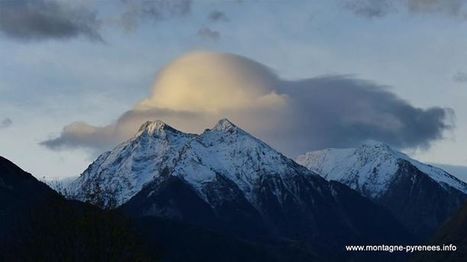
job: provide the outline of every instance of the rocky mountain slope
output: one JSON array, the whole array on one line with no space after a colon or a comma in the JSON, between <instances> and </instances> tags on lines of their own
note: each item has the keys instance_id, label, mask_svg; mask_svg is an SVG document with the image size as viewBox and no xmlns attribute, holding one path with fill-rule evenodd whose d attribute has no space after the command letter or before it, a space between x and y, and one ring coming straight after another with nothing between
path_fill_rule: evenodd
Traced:
<instances>
[{"instance_id":1,"label":"rocky mountain slope","mask_svg":"<svg viewBox=\"0 0 467 262\"><path fill-rule=\"evenodd\" d=\"M405 225L414 233L422 238L430 235L451 215L459 209L467 197L467 184L439 168L424 164L411 158L404 154L396 151L386 145L378 143L372 143L349 149L329 149L307 153L296 158L296 162L321 175L328 180L341 182L358 191L363 195L386 207Z\"/></svg>"}]
</instances>

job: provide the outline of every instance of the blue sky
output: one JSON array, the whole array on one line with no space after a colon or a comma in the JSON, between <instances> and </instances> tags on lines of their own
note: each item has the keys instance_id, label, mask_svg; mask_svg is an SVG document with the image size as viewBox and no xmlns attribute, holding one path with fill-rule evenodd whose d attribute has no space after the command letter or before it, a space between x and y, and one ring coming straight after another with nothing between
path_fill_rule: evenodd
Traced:
<instances>
[{"instance_id":1,"label":"blue sky","mask_svg":"<svg viewBox=\"0 0 467 262\"><path fill-rule=\"evenodd\" d=\"M45 31L38 37L11 35L8 21L0 21L0 122L11 119L0 126L0 155L7 157L38 177L61 177L78 175L95 158L95 152L84 148L67 148L63 150L52 150L38 143L59 136L63 127L75 121L83 121L100 127L109 124L150 94L157 72L176 58L194 51L226 52L243 56L269 67L283 80L296 80L328 75L345 75L374 82L387 87L390 91L416 108L447 107L453 109L455 127L443 132L443 138L430 141L430 148L405 148L404 151L423 161L456 165L467 165L467 78L467 52L467 22L462 1L429 1L424 6L422 1L392 1L390 7L368 6L368 1L280 1L187 1L189 10L183 13L165 11L158 17L136 12L136 23L130 31L120 24L121 14L130 9L124 2L116 4L112 1L79 1L73 4L66 1L56 2L69 8L80 8L93 11L99 21L98 30L101 40L97 40L84 31L58 37ZM214 10L224 15L216 21L208 17ZM379 10L375 16L357 10ZM454 13L448 5L453 5L460 10ZM165 2L160 0L151 2L156 5Z\"/></svg>"}]
</instances>

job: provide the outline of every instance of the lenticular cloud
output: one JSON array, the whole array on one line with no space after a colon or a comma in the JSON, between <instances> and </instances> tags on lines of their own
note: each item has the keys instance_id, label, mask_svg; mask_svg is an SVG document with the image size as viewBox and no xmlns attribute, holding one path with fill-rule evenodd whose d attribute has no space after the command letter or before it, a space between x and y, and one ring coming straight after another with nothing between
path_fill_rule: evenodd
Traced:
<instances>
[{"instance_id":1,"label":"lenticular cloud","mask_svg":"<svg viewBox=\"0 0 467 262\"><path fill-rule=\"evenodd\" d=\"M350 147L369 140L378 140L398 148L427 147L432 141L442 138L443 131L452 127L449 122L452 111L444 108L434 107L426 109L416 108L378 84L368 81L341 76L324 76L293 81L280 79L271 69L260 63L239 55L207 52L194 52L178 58L158 72L151 95L123 114L114 122L102 127L92 126L82 122L76 122L66 126L58 137L40 143L52 149L86 147L101 152L132 136L141 124L148 120L160 119L183 131L194 132L201 132L205 126L212 126L218 119L226 117L283 152L292 155L307 151L329 147Z\"/></svg>"}]
</instances>

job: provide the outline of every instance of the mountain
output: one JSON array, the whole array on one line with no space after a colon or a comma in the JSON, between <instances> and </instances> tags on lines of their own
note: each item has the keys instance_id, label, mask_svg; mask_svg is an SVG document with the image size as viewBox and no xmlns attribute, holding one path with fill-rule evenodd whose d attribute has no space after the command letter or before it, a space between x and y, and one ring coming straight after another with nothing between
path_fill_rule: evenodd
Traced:
<instances>
[{"instance_id":1,"label":"mountain","mask_svg":"<svg viewBox=\"0 0 467 262\"><path fill-rule=\"evenodd\" d=\"M0 157L0 261L165 261L284 261L290 258L296 261L315 261L316 255L303 252L292 247L276 246L272 244L261 244L244 241L233 236L222 234L191 225L163 219L149 217L131 221L115 211L103 211L95 207L76 201L66 200L47 186L6 159Z\"/></svg>"},{"instance_id":2,"label":"mountain","mask_svg":"<svg viewBox=\"0 0 467 262\"><path fill-rule=\"evenodd\" d=\"M346 243L399 243L410 238L404 228L386 211L341 183L329 182L283 155L224 118L213 127L198 135L183 133L160 121L148 122L143 125L134 137L98 157L69 188L72 197L109 209L116 208L134 218L162 218L198 226L251 241L278 241L294 246L301 246L304 251L315 250L329 255L342 250Z\"/></svg>"},{"instance_id":3,"label":"mountain","mask_svg":"<svg viewBox=\"0 0 467 262\"><path fill-rule=\"evenodd\" d=\"M131 260L142 261L148 261L154 257L147 256L144 248L136 234L131 231L126 221L123 217L102 211L96 208L80 202L67 200L46 185L22 170L7 159L0 157L0 261L76 261L80 260L93 261L127 261Z\"/></svg>"},{"instance_id":4,"label":"mountain","mask_svg":"<svg viewBox=\"0 0 467 262\"><path fill-rule=\"evenodd\" d=\"M441 169L422 163L394 150L387 145L378 143L372 143L349 149L328 149L307 153L296 158L296 162L321 175L329 181L339 181L358 191L364 196L388 208L399 221L409 228L414 234L422 238L428 237L449 217L458 210L467 198L467 184Z\"/></svg>"},{"instance_id":5,"label":"mountain","mask_svg":"<svg viewBox=\"0 0 467 262\"><path fill-rule=\"evenodd\" d=\"M29 174L23 171L5 158L0 157L0 222L0 238L4 240L13 235L15 225L21 217L21 213L30 212L30 210L38 206L42 206L46 204L50 201L56 200L57 194L52 190Z\"/></svg>"},{"instance_id":6,"label":"mountain","mask_svg":"<svg viewBox=\"0 0 467 262\"><path fill-rule=\"evenodd\" d=\"M160 176L164 169L173 167L178 156L183 148L195 135L183 133L167 125L161 121L154 121L143 124L135 136L126 142L119 145L111 151L105 153L101 155L82 173L78 179L71 183L68 187L69 197L94 204L103 208L114 208L122 204L127 201L142 189L143 185L151 181L156 177Z\"/></svg>"}]
</instances>

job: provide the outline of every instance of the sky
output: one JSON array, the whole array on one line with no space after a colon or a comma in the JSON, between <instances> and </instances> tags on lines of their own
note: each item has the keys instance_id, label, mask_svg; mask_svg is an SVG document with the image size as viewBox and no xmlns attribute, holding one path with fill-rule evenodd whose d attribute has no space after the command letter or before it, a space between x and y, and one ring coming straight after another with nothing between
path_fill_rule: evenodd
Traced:
<instances>
[{"instance_id":1,"label":"sky","mask_svg":"<svg viewBox=\"0 0 467 262\"><path fill-rule=\"evenodd\" d=\"M312 1L308 0L211 0L96 1L34 0L0 0L0 153L37 177L58 178L78 175L101 153L133 135L141 123L147 120L160 119L183 131L199 132L214 125L218 119L226 117L290 157L307 151L331 147L351 147L372 140L384 142L422 161L452 166L454 172L467 165L467 43L467 0L403 0L387 1L351 0Z\"/></svg>"}]
</instances>

